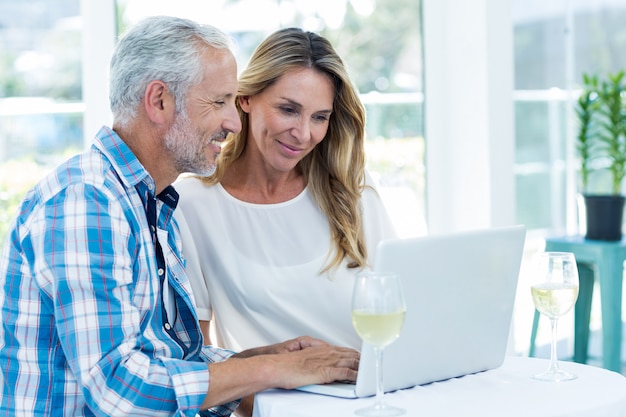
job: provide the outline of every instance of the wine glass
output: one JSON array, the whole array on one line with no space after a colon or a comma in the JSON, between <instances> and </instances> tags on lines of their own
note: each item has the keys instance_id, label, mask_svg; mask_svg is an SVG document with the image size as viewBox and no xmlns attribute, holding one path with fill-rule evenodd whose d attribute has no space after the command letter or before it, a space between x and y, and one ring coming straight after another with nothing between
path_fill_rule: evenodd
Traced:
<instances>
[{"instance_id":1,"label":"wine glass","mask_svg":"<svg viewBox=\"0 0 626 417\"><path fill-rule=\"evenodd\" d=\"M549 368L545 372L532 376L536 379L546 381L564 381L573 379L577 376L559 368L557 358L557 323L559 318L569 312L574 306L578 296L579 286L579 280L576 262L573 254L568 252L540 252L534 256L533 260L535 268L531 291L533 302L538 311L550 319L552 336L551 341L551 351Z\"/></svg>"},{"instance_id":2,"label":"wine glass","mask_svg":"<svg viewBox=\"0 0 626 417\"><path fill-rule=\"evenodd\" d=\"M374 404L368 407L356 410L355 414L363 416L397 416L405 413L404 409L387 405L383 400L384 395L382 361L384 347L390 344L399 337L404 321L406 306L400 278L397 274L384 272L375 272L368 270L357 274L354 286L352 302L352 319L355 330L364 342L373 346L376 358L376 396Z\"/></svg>"}]
</instances>

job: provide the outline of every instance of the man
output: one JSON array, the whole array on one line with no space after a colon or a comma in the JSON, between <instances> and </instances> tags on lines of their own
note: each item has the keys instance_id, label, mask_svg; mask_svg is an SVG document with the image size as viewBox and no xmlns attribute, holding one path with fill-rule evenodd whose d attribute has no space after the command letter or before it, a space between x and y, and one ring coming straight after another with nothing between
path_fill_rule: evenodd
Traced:
<instances>
[{"instance_id":1,"label":"man","mask_svg":"<svg viewBox=\"0 0 626 417\"><path fill-rule=\"evenodd\" d=\"M307 337L239 353L204 346L180 249L177 223L172 219L178 196L170 185L183 171L206 175L214 171L220 143L228 133L242 129L234 104L237 87L236 63L225 35L215 29L172 17L153 17L134 27L119 43L111 62L111 107L114 117L113 129L102 127L90 150L67 161L40 182L26 195L0 259L0 301L2 320L0 335L0 415L194 415L202 409L206 415L228 415L237 407L237 399L271 387L291 388L305 384L355 379L359 354L351 349L337 348Z\"/></svg>"}]
</instances>

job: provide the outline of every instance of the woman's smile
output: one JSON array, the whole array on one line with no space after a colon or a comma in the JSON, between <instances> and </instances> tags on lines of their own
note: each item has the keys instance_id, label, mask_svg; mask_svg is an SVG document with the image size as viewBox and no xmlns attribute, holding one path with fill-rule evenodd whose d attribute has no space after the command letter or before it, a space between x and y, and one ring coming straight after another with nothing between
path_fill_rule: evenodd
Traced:
<instances>
[{"instance_id":1,"label":"woman's smile","mask_svg":"<svg viewBox=\"0 0 626 417\"><path fill-rule=\"evenodd\" d=\"M289 145L277 139L277 143L288 156L295 157L299 156L302 152L302 149L298 147L291 145Z\"/></svg>"}]
</instances>

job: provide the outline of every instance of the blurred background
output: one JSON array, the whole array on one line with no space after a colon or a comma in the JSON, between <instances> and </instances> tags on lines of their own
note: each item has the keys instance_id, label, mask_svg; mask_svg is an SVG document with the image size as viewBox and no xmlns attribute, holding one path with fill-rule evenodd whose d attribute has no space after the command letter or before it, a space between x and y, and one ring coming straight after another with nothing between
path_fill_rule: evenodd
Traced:
<instances>
[{"instance_id":1,"label":"blurred background","mask_svg":"<svg viewBox=\"0 0 626 417\"><path fill-rule=\"evenodd\" d=\"M518 223L528 226L528 255L541 248L544 236L580 231L573 106L585 73L613 73L626 67L626 0L344 0L214 0L210 2L185 0L30 0L24 1L0 0L0 246L23 194L34 182L65 158L87 147L100 125L111 123L107 92L108 61L117 37L129 26L147 15L170 14L213 24L229 33L236 40L238 67L243 68L257 43L280 27L297 26L328 36L344 60L367 108L367 144L368 166L375 178L400 235L408 237L478 227ZM515 351L526 351L533 306L526 288L519 291L514 330ZM570 335L563 329L565 355L571 350ZM547 324L541 324L539 340L547 341ZM561 328L569 328L565 318Z\"/></svg>"}]
</instances>

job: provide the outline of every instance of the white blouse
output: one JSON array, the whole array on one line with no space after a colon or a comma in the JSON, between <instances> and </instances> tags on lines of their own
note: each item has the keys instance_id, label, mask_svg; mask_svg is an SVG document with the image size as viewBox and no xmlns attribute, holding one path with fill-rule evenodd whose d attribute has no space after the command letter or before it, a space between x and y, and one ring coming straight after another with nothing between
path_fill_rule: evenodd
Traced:
<instances>
[{"instance_id":1,"label":"white blouse","mask_svg":"<svg viewBox=\"0 0 626 417\"><path fill-rule=\"evenodd\" d=\"M179 208L176 215L181 229L183 250L200 320L212 320L218 345L235 351L279 342L302 335L317 337L334 344L359 348L361 343L351 324L351 295L355 269L348 269L346 260L333 272L320 274L328 259L331 240L328 222L307 189L291 200L276 204L252 204L234 198L221 185L207 186L196 178L184 178L174 185L180 195ZM392 224L376 190L365 188L362 199L364 229L370 264L373 264L376 245L380 240L395 237ZM373 185L369 176L366 183Z\"/></svg>"}]
</instances>

